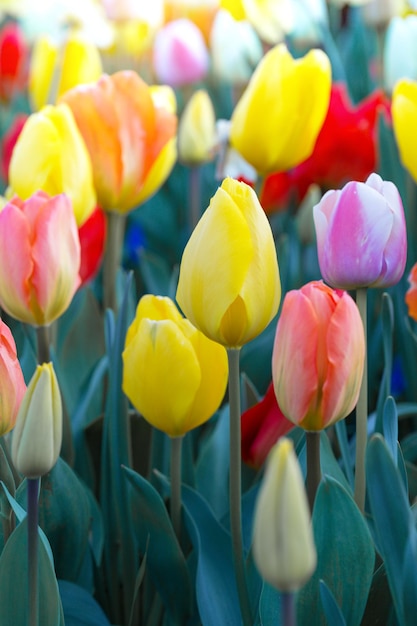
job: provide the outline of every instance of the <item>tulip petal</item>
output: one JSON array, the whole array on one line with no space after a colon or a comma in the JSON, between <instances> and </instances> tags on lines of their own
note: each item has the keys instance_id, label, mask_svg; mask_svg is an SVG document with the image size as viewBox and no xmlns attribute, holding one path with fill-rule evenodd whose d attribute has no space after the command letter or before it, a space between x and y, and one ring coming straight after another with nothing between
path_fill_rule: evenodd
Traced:
<instances>
[{"instance_id":1,"label":"tulip petal","mask_svg":"<svg viewBox=\"0 0 417 626\"><path fill-rule=\"evenodd\" d=\"M128 329L125 341L125 346L127 346L134 337L138 331L141 321L145 318L156 321L165 320L171 320L179 324L183 318L174 302L170 298L162 296L156 296L152 294L145 294L139 301L136 310L134 319Z\"/></svg>"},{"instance_id":2,"label":"tulip petal","mask_svg":"<svg viewBox=\"0 0 417 626\"><path fill-rule=\"evenodd\" d=\"M410 173L414 180L417 180L417 164L415 138L417 135L417 83L408 79L403 79L398 82L393 91L392 102L392 111L393 127L396 140L399 150L401 162Z\"/></svg>"}]
</instances>

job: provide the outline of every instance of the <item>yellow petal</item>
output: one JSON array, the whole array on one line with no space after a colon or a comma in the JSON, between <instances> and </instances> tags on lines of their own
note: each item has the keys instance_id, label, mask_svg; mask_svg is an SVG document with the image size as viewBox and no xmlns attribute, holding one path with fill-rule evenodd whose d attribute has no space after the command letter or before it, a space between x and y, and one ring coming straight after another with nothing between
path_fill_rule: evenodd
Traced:
<instances>
[{"instance_id":1,"label":"yellow petal","mask_svg":"<svg viewBox=\"0 0 417 626\"><path fill-rule=\"evenodd\" d=\"M156 321L167 319L171 320L177 323L181 322L183 318L174 302L170 298L151 294L145 294L139 301L136 310L135 317L128 329L125 342L125 346L128 345L137 332L141 321L146 318Z\"/></svg>"},{"instance_id":2,"label":"yellow petal","mask_svg":"<svg viewBox=\"0 0 417 626\"><path fill-rule=\"evenodd\" d=\"M417 82L406 79L398 81L393 91L392 102L392 114L394 134L399 150L401 162L410 173L414 180L417 181L417 149L415 141L417 134Z\"/></svg>"},{"instance_id":3,"label":"yellow petal","mask_svg":"<svg viewBox=\"0 0 417 626\"><path fill-rule=\"evenodd\" d=\"M65 44L63 52L63 57L58 88L58 97L70 89L78 85L96 81L101 75L103 71L100 55L97 48L90 42L75 34L71 34Z\"/></svg>"},{"instance_id":4,"label":"yellow petal","mask_svg":"<svg viewBox=\"0 0 417 626\"><path fill-rule=\"evenodd\" d=\"M45 36L38 38L35 42L31 57L31 61L29 71L28 88L31 105L34 110L39 110L44 106L49 103L49 99L53 78L58 56L58 48L49 37Z\"/></svg>"}]
</instances>

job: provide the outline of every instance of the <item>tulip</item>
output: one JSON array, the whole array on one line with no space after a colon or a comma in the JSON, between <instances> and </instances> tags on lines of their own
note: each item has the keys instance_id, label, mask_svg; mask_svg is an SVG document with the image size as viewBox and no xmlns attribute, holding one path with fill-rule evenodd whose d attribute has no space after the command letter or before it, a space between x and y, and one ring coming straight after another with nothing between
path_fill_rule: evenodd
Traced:
<instances>
[{"instance_id":1,"label":"tulip","mask_svg":"<svg viewBox=\"0 0 417 626\"><path fill-rule=\"evenodd\" d=\"M29 93L34 110L39 110L47 104L55 104L57 98L73 87L98 80L103 71L99 52L96 46L78 34L70 34L60 50L48 36L38 37L33 50L29 74ZM55 82L56 93L51 93ZM59 76L54 76L55 72Z\"/></svg>"},{"instance_id":2,"label":"tulip","mask_svg":"<svg viewBox=\"0 0 417 626\"><path fill-rule=\"evenodd\" d=\"M100 268L103 259L106 236L106 221L104 213L98 206L88 219L78 230L80 245L81 256L79 273L81 282L80 286L94 279Z\"/></svg>"},{"instance_id":3,"label":"tulip","mask_svg":"<svg viewBox=\"0 0 417 626\"><path fill-rule=\"evenodd\" d=\"M11 453L13 464L19 472L28 478L34 479L44 475L52 469L59 457L62 440L62 404L59 386L52 363L46 363L38 365L31 379L19 409L15 428L13 432Z\"/></svg>"},{"instance_id":4,"label":"tulip","mask_svg":"<svg viewBox=\"0 0 417 626\"><path fill-rule=\"evenodd\" d=\"M209 53L201 31L190 19L182 18L170 22L158 31L154 41L153 50L153 68L158 82L167 84L173 87L178 87L200 81L206 76L209 66Z\"/></svg>"},{"instance_id":5,"label":"tulip","mask_svg":"<svg viewBox=\"0 0 417 626\"><path fill-rule=\"evenodd\" d=\"M164 4L165 22L168 23L180 18L186 18L195 24L204 36L204 40L208 43L214 19L218 9L219 0L200 0L197 2L194 0L164 0Z\"/></svg>"},{"instance_id":6,"label":"tulip","mask_svg":"<svg viewBox=\"0 0 417 626\"><path fill-rule=\"evenodd\" d=\"M412 14L403 18L399 17L394 17L389 23L386 34L383 58L384 82L386 89L391 92L399 79L406 78L413 80L417 80L417 15Z\"/></svg>"},{"instance_id":7,"label":"tulip","mask_svg":"<svg viewBox=\"0 0 417 626\"><path fill-rule=\"evenodd\" d=\"M2 436L14 428L18 412L21 402L26 390L26 386L17 353L15 342L12 334L8 326L0 319L0 436Z\"/></svg>"},{"instance_id":8,"label":"tulip","mask_svg":"<svg viewBox=\"0 0 417 626\"><path fill-rule=\"evenodd\" d=\"M400 159L405 168L408 170L414 180L417 181L417 152L416 143L414 139L417 133L417 81L413 81L408 79L402 79L397 82L394 88L392 96L392 108L393 128L396 141L399 151Z\"/></svg>"},{"instance_id":9,"label":"tulip","mask_svg":"<svg viewBox=\"0 0 417 626\"><path fill-rule=\"evenodd\" d=\"M314 220L317 237L318 255L321 273L325 281L334 287L342 289L356 289L366 287L387 287L396 284L401 278L405 268L407 249L405 216L400 195L395 185L391 182L383 181L379 175L371 174L365 183L349 181L341 190L329 190L314 208Z\"/></svg>"},{"instance_id":10,"label":"tulip","mask_svg":"<svg viewBox=\"0 0 417 626\"><path fill-rule=\"evenodd\" d=\"M17 197L12 198L0 212L0 306L11 316L23 322L37 326L48 325L62 314L68 307L79 284L80 246L77 227L69 198L63 194L51 198L43 192L38 192L25 201Z\"/></svg>"},{"instance_id":11,"label":"tulip","mask_svg":"<svg viewBox=\"0 0 417 626\"><path fill-rule=\"evenodd\" d=\"M232 115L230 140L233 147L261 174L287 170L308 158L313 151L316 140L325 118L329 104L331 84L331 71L329 59L322 50L311 50L303 58L294 60L284 45L280 44L271 49L261 60Z\"/></svg>"},{"instance_id":12,"label":"tulip","mask_svg":"<svg viewBox=\"0 0 417 626\"><path fill-rule=\"evenodd\" d=\"M272 369L274 388L278 403L285 416L295 424L308 431L319 431L344 418L352 411L357 402L364 368L365 342L363 326L357 306L348 293L333 290L321 281L312 281L298 290L292 290L286 294L277 326L272 357Z\"/></svg>"},{"instance_id":13,"label":"tulip","mask_svg":"<svg viewBox=\"0 0 417 626\"><path fill-rule=\"evenodd\" d=\"M278 439L294 428L294 424L285 417L278 405L275 394L272 381L264 397L259 402L248 409L241 415L242 458L248 465L256 469L260 469L264 463L271 449Z\"/></svg>"},{"instance_id":14,"label":"tulip","mask_svg":"<svg viewBox=\"0 0 417 626\"><path fill-rule=\"evenodd\" d=\"M405 295L405 301L407 305L408 309L408 315L417 321L417 263L415 263L412 268L408 276L408 281L410 286Z\"/></svg>"},{"instance_id":15,"label":"tulip","mask_svg":"<svg viewBox=\"0 0 417 626\"><path fill-rule=\"evenodd\" d=\"M206 90L198 90L192 95L185 108L182 115L179 126L178 139L178 145L179 159L184 163L188 165L198 165L211 160L213 156L216 139L216 122L214 108L209 95Z\"/></svg>"},{"instance_id":16,"label":"tulip","mask_svg":"<svg viewBox=\"0 0 417 626\"><path fill-rule=\"evenodd\" d=\"M168 298L149 295L144 295L139 302L134 320L128 330L123 355L123 390L134 406L150 424L172 437L179 437L208 420L219 407L225 393L228 375L227 354L223 347L209 340L186 319L182 317L172 300Z\"/></svg>"},{"instance_id":17,"label":"tulip","mask_svg":"<svg viewBox=\"0 0 417 626\"><path fill-rule=\"evenodd\" d=\"M177 294L177 300L183 312L193 324L211 339L229 348L238 348L260 334L276 314L279 306L281 291L278 265L274 240L269 223L253 189L244 183L226 177L211 200L210 204L195 228L184 250L181 262Z\"/></svg>"},{"instance_id":18,"label":"tulip","mask_svg":"<svg viewBox=\"0 0 417 626\"><path fill-rule=\"evenodd\" d=\"M57 106L48 105L39 112L30 115L19 136L14 148L9 169L9 180L10 188L9 195L14 193L24 200L28 199L31 195L40 190L52 196L64 193L70 198L78 226L82 224L94 210L96 203L91 162L85 144L69 107L61 104Z\"/></svg>"},{"instance_id":19,"label":"tulip","mask_svg":"<svg viewBox=\"0 0 417 626\"><path fill-rule=\"evenodd\" d=\"M270 45L273 45L283 40L292 27L294 22L294 16L292 2L289 0L264 0L260 3L259 0L244 0L242 2L246 18L254 27L263 41Z\"/></svg>"},{"instance_id":20,"label":"tulip","mask_svg":"<svg viewBox=\"0 0 417 626\"><path fill-rule=\"evenodd\" d=\"M210 46L213 70L214 75L221 80L231 84L247 84L255 68L263 56L262 44L256 32L250 23L245 20L235 20L227 10L219 10L214 21L210 37Z\"/></svg>"},{"instance_id":21,"label":"tulip","mask_svg":"<svg viewBox=\"0 0 417 626\"><path fill-rule=\"evenodd\" d=\"M29 54L29 48L25 40L22 29L17 22L4 23L0 30L0 100L3 102L10 102L16 94L24 89L26 85L27 75L27 65Z\"/></svg>"},{"instance_id":22,"label":"tulip","mask_svg":"<svg viewBox=\"0 0 417 626\"><path fill-rule=\"evenodd\" d=\"M71 108L90 155L93 164L94 182L98 198L98 204L105 210L126 214L154 194L167 178L176 160L176 116L164 106L160 106L154 102L150 88L135 72L127 70L115 73L111 76L104 75L95 83L72 89L60 99Z\"/></svg>"},{"instance_id":23,"label":"tulip","mask_svg":"<svg viewBox=\"0 0 417 626\"><path fill-rule=\"evenodd\" d=\"M29 116L23 113L19 113L14 118L11 124L7 130L3 135L1 149L1 169L4 180L7 181L9 177L9 169L13 151L18 138Z\"/></svg>"},{"instance_id":24,"label":"tulip","mask_svg":"<svg viewBox=\"0 0 417 626\"><path fill-rule=\"evenodd\" d=\"M313 574L316 567L317 558L303 477L291 440L282 437L271 451L264 476L256 502L253 535L253 552L255 563L262 577L273 587L282 592L294 592L303 586Z\"/></svg>"}]
</instances>

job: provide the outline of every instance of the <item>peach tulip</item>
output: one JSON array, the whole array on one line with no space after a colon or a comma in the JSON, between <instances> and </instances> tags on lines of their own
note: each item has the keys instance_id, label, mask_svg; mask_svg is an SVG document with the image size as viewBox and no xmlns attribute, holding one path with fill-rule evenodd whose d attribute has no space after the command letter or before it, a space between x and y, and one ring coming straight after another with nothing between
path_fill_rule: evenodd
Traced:
<instances>
[{"instance_id":1,"label":"peach tulip","mask_svg":"<svg viewBox=\"0 0 417 626\"><path fill-rule=\"evenodd\" d=\"M151 88L133 71L127 70L118 72L110 76L105 74L95 83L74 88L65 93L60 101L68 105L73 113L78 127L84 139L92 161L94 180L99 205L106 210L126 214L154 194L167 178L176 160L176 136L177 120L176 115L153 99Z\"/></svg>"},{"instance_id":2,"label":"peach tulip","mask_svg":"<svg viewBox=\"0 0 417 626\"><path fill-rule=\"evenodd\" d=\"M298 290L292 290L285 296L275 336L272 360L274 390L281 409L285 416L295 424L309 431L319 431L345 417L354 409L358 398L364 366L365 342L363 327L358 308L348 292L334 290L320 281L312 281Z\"/></svg>"},{"instance_id":3,"label":"peach tulip","mask_svg":"<svg viewBox=\"0 0 417 626\"><path fill-rule=\"evenodd\" d=\"M68 307L80 282L79 272L80 262L80 245L77 227L71 203L66 194L50 197L44 192L39 191L25 201L15 196L5 206L0 213L0 306L10 315L16 319L35 326L48 325L61 315Z\"/></svg>"},{"instance_id":4,"label":"peach tulip","mask_svg":"<svg viewBox=\"0 0 417 626\"><path fill-rule=\"evenodd\" d=\"M0 436L2 436L14 427L21 402L26 390L26 386L17 353L15 342L12 334L8 326L0 319Z\"/></svg>"}]
</instances>

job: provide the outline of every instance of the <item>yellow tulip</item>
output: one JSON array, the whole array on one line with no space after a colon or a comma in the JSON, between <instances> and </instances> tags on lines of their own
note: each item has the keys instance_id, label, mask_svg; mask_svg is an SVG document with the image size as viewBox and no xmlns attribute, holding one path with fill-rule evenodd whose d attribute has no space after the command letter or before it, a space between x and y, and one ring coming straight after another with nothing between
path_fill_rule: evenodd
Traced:
<instances>
[{"instance_id":1,"label":"yellow tulip","mask_svg":"<svg viewBox=\"0 0 417 626\"><path fill-rule=\"evenodd\" d=\"M69 107L62 104L57 106L49 105L29 116L16 143L12 156L9 171L9 184L8 195L17 194L22 200L26 200L40 189L52 197L64 193L71 199L78 227L85 222L96 206L96 197L94 188L92 167L88 151Z\"/></svg>"},{"instance_id":2,"label":"yellow tulip","mask_svg":"<svg viewBox=\"0 0 417 626\"><path fill-rule=\"evenodd\" d=\"M55 104L57 99L68 90L78 85L96 81L103 72L100 55L96 46L78 34L74 33L69 35L61 50L48 36L41 37L36 41L32 57L29 74L29 93L33 109L38 110L48 104Z\"/></svg>"},{"instance_id":3,"label":"yellow tulip","mask_svg":"<svg viewBox=\"0 0 417 626\"><path fill-rule=\"evenodd\" d=\"M213 104L207 91L202 89L197 91L192 95L185 108L180 120L178 135L178 147L179 159L184 163L190 165L199 165L212 159L213 155L213 151L216 141L216 119Z\"/></svg>"},{"instance_id":4,"label":"yellow tulip","mask_svg":"<svg viewBox=\"0 0 417 626\"><path fill-rule=\"evenodd\" d=\"M288 170L308 158L311 154L328 110L331 86L331 66L327 55L321 50L311 50L301 59L294 60L284 44L280 44L270 50L260 62L232 115L230 137L231 145L260 173L264 175L269 173Z\"/></svg>"},{"instance_id":5,"label":"yellow tulip","mask_svg":"<svg viewBox=\"0 0 417 626\"><path fill-rule=\"evenodd\" d=\"M317 558L311 525L309 508L302 473L290 439L281 438L271 451L268 460L266 470L257 500L255 510L253 538L253 552L256 565L263 578L272 586L282 592L294 592L306 583L315 570Z\"/></svg>"},{"instance_id":6,"label":"yellow tulip","mask_svg":"<svg viewBox=\"0 0 417 626\"><path fill-rule=\"evenodd\" d=\"M223 347L209 340L186 319L182 317L172 300L165 297L146 295L141 298L138 305L135 318L127 333L123 358L123 390L140 414L152 425L172 437L179 437L208 420L219 407L226 390L228 375L227 353Z\"/></svg>"},{"instance_id":7,"label":"yellow tulip","mask_svg":"<svg viewBox=\"0 0 417 626\"><path fill-rule=\"evenodd\" d=\"M400 158L403 165L409 172L415 181L417 181L417 147L415 141L417 134L417 82L409 79L402 79L395 85L392 96L392 114L394 134L399 150Z\"/></svg>"},{"instance_id":8,"label":"yellow tulip","mask_svg":"<svg viewBox=\"0 0 417 626\"><path fill-rule=\"evenodd\" d=\"M37 478L49 472L55 464L60 452L62 440L62 404L59 386L52 363L45 363L37 366L21 403L13 433L11 454L14 465L18 471L28 478Z\"/></svg>"},{"instance_id":9,"label":"yellow tulip","mask_svg":"<svg viewBox=\"0 0 417 626\"><path fill-rule=\"evenodd\" d=\"M258 335L268 324L277 313L281 292L278 264L273 236L268 220L253 189L249 185L227 177L218 189L187 243L182 257L177 294L177 301L187 318L209 338L231 348L238 348Z\"/></svg>"}]
</instances>

